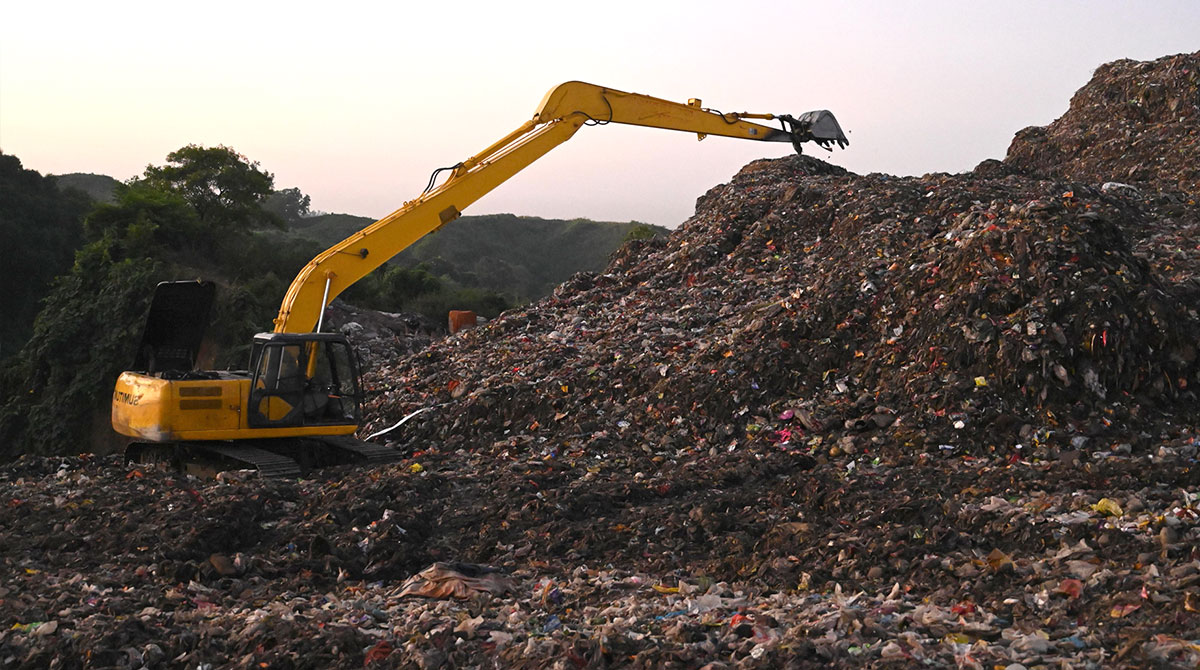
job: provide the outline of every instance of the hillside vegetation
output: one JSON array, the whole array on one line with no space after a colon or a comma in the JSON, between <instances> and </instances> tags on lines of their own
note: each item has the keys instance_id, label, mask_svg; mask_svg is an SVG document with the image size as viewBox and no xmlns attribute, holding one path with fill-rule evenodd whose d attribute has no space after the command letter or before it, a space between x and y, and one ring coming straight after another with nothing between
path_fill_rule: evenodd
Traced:
<instances>
[{"instance_id":1,"label":"hillside vegetation","mask_svg":"<svg viewBox=\"0 0 1200 670\"><path fill-rule=\"evenodd\" d=\"M520 304L543 297L576 272L602 270L612 253L627 240L667 235L668 229L639 222L601 222L584 219L565 220L503 214L461 217L397 255L389 264L420 274L426 285L433 276L435 289L404 306L374 299L380 289L359 287L346 297L384 309L408 309L440 321L446 308L474 309L491 315L512 304ZM295 189L285 189L266 199L263 207L285 219L285 229L264 234L281 235L314 255L374 222L370 217L339 213L310 213L308 196ZM119 181L104 175L72 173L54 177L61 188L83 190L94 202L112 203ZM422 279L409 279L410 285L421 285ZM373 281L380 282L385 269Z\"/></svg>"},{"instance_id":2,"label":"hillside vegetation","mask_svg":"<svg viewBox=\"0 0 1200 670\"><path fill-rule=\"evenodd\" d=\"M214 313L211 344L222 365L243 366L250 336L270 323L278 297L287 285L281 277L303 259L261 235L260 230L282 226L282 219L262 208L262 203L273 191L273 176L227 147L206 148L190 145L168 155L165 165L148 167L143 176L117 186L111 201L82 206L39 230L57 233L32 259L66 257L43 291L31 283L24 288L40 302L30 337L0 371L0 458L26 453L66 453L105 448L115 437L107 423L108 403L116 375L132 363L154 287L160 281L202 277L216 280L222 286ZM26 240L27 231L5 229L2 247ZM46 202L73 202L78 190L45 194Z\"/></svg>"},{"instance_id":3,"label":"hillside vegetation","mask_svg":"<svg viewBox=\"0 0 1200 670\"><path fill-rule=\"evenodd\" d=\"M600 271L607 263L610 255L628 239L666 235L666 228L635 222L620 223L600 222L585 219L563 220L503 214L477 216L463 216L415 243L392 260L394 265L412 269L423 267L431 273L463 287L492 289L517 303L524 303L544 296L577 271ZM330 246L373 222L370 218L341 214L321 214L295 222L289 226L288 234Z\"/></svg>"},{"instance_id":4,"label":"hillside vegetation","mask_svg":"<svg viewBox=\"0 0 1200 670\"><path fill-rule=\"evenodd\" d=\"M0 362L15 355L31 335L35 317L54 277L68 270L82 231L81 218L91 205L82 193L62 189L59 181L24 168L16 156L0 154L0 265L15 286L0 293Z\"/></svg>"},{"instance_id":5,"label":"hillside vegetation","mask_svg":"<svg viewBox=\"0 0 1200 670\"><path fill-rule=\"evenodd\" d=\"M95 203L113 204L116 200L116 192L121 183L111 176L88 173L70 173L53 176L61 189L75 189L83 192Z\"/></svg>"},{"instance_id":6,"label":"hillside vegetation","mask_svg":"<svg viewBox=\"0 0 1200 670\"><path fill-rule=\"evenodd\" d=\"M20 279L21 289L0 295L5 320L0 325L0 455L108 450L117 440L108 425L108 398L117 373L131 365L155 284L162 281L197 278L216 281L220 287L207 350L214 352L208 367L245 367L251 334L268 329L294 274L320 251L373 221L362 217L310 214L309 197L295 188L276 190L272 175L230 148L187 146L168 156L166 165L148 167L143 175L123 183L102 175L76 174L47 177L23 168L16 157L0 155L0 260ZM457 221L395 263L378 269L341 296L357 306L391 312L415 312L443 325L449 309L468 309L491 319L513 305L541 297L574 272L599 269L626 238L653 236L657 231L639 224L609 224L586 221L549 221L506 215Z\"/></svg>"}]
</instances>

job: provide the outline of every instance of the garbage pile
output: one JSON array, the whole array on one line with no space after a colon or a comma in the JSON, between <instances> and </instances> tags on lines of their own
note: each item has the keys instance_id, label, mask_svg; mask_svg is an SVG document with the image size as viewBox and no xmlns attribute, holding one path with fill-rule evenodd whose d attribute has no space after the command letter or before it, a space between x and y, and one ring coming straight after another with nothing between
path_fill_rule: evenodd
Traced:
<instances>
[{"instance_id":1,"label":"garbage pile","mask_svg":"<svg viewBox=\"0 0 1200 670\"><path fill-rule=\"evenodd\" d=\"M1091 81L1074 95L1068 113L1046 127L1030 127L1019 132L1010 146L1006 162L1037 174L1100 184L1107 182L1129 183L1169 192L1200 193L1200 133L1197 120L1200 115L1200 52L1163 57L1149 62L1121 60L1098 67Z\"/></svg>"},{"instance_id":2,"label":"garbage pile","mask_svg":"<svg viewBox=\"0 0 1200 670\"><path fill-rule=\"evenodd\" d=\"M1076 93L1066 114L1046 127L1029 127L1016 134L1004 162L1016 169L1044 177L1067 179L1101 185L1103 190L1137 202L1144 224L1125 231L1132 237L1137 253L1147 259L1164 280L1178 281L1199 276L1200 256L1196 242L1200 234L1200 147L1200 52L1163 57L1149 62L1121 60L1098 67L1091 81Z\"/></svg>"},{"instance_id":3,"label":"garbage pile","mask_svg":"<svg viewBox=\"0 0 1200 670\"><path fill-rule=\"evenodd\" d=\"M1196 284L1164 280L1136 250L1128 231L1147 225L1138 201L1089 184L974 173L907 178L850 175L810 157L798 156L749 164L735 179L700 198L698 213L667 241L628 247L603 274L579 274L540 303L377 370L372 411L379 429L419 408L431 408L390 439L401 449L487 450L493 453L640 450L684 463L739 449L782 450L803 455L950 450L975 454L1062 450L1133 439L1168 416L1194 421L1200 409L1196 332L1200 325Z\"/></svg>"},{"instance_id":4,"label":"garbage pile","mask_svg":"<svg viewBox=\"0 0 1200 670\"><path fill-rule=\"evenodd\" d=\"M298 481L259 480L251 473L224 473L217 482L184 479L159 471L122 467L113 459L26 459L1 471L0 524L6 540L0 552L0 665L7 668L203 668L706 667L1014 667L1193 667L1200 659L1195 633L1200 575L1196 458L1200 432L1165 440L1151 454L1120 447L1047 460L924 454L890 460L843 456L801 467L787 454L725 454L670 476L630 473L613 454L491 459L467 453L426 454L374 471L341 470Z\"/></svg>"},{"instance_id":5,"label":"garbage pile","mask_svg":"<svg viewBox=\"0 0 1200 670\"><path fill-rule=\"evenodd\" d=\"M807 156L755 162L698 200L696 214L668 239L632 242L600 273L580 273L541 301L402 357L378 356L368 375L368 433L402 451L404 461L376 469L329 469L290 482L230 471L209 482L96 458L24 459L0 469L0 667L374 668L543 667L847 668L876 667L1032 668L1193 667L1200 662L1200 467L1200 370L1194 333L1200 332L1193 191L1175 175L1120 183L1045 163L1035 170L1011 155L962 175L860 176ZM1176 59L1101 67L1096 78L1114 91L1142 80L1185 86ZM1158 125L1122 126L1135 136L1119 159L1144 166L1167 165L1135 139Z\"/></svg>"},{"instance_id":6,"label":"garbage pile","mask_svg":"<svg viewBox=\"0 0 1200 670\"><path fill-rule=\"evenodd\" d=\"M445 333L445 327L434 323L423 315L415 313L392 313L358 308L335 299L326 309L325 317L328 321L325 330L335 330L346 335L355 349L359 363L365 368L372 368L381 362L416 353Z\"/></svg>"}]
</instances>

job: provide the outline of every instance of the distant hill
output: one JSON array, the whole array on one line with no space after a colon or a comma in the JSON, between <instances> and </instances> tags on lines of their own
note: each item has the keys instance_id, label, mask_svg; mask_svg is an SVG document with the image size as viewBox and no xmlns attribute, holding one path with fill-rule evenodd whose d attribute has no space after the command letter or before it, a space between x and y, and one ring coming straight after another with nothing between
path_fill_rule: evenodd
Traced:
<instances>
[{"instance_id":1,"label":"distant hill","mask_svg":"<svg viewBox=\"0 0 1200 670\"><path fill-rule=\"evenodd\" d=\"M613 223L581 219L565 220L499 214L463 217L449 224L435 234L427 236L391 261L407 268L425 264L434 275L448 277L459 285L494 290L520 303L544 296L577 271L600 271L606 266L609 256L636 230L638 235L666 235L667 229L637 222ZM291 238L315 242L326 248L374 222L373 218L344 214L321 214L290 223L286 235ZM120 181L105 175L73 173L55 176L59 187L79 189L98 202L113 202L113 194Z\"/></svg>"},{"instance_id":2,"label":"distant hill","mask_svg":"<svg viewBox=\"0 0 1200 670\"><path fill-rule=\"evenodd\" d=\"M87 173L71 173L60 175L53 175L60 189L77 189L88 195L93 201L105 203L114 203L114 191L121 182L109 176Z\"/></svg>"},{"instance_id":3,"label":"distant hill","mask_svg":"<svg viewBox=\"0 0 1200 670\"><path fill-rule=\"evenodd\" d=\"M528 301L545 295L576 272L601 270L606 266L609 256L631 235L666 235L667 229L637 222L615 223L582 219L564 220L497 214L462 217L421 240L397 256L393 262L409 268L425 263L433 274L448 277L465 286L485 287L505 294L519 301ZM308 218L291 226L288 234L316 241L328 247L373 222L370 218L341 214L327 214Z\"/></svg>"}]
</instances>

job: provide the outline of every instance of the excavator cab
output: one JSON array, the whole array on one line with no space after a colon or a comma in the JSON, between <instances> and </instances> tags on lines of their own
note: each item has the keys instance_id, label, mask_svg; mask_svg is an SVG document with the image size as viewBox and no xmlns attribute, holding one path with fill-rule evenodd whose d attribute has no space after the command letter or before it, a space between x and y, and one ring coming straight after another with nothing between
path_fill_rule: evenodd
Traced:
<instances>
[{"instance_id":1,"label":"excavator cab","mask_svg":"<svg viewBox=\"0 0 1200 670\"><path fill-rule=\"evenodd\" d=\"M248 422L249 428L265 428L357 424L360 418L360 393L357 368L352 350L344 335L328 333L260 333L254 338L251 356L251 384Z\"/></svg>"}]
</instances>

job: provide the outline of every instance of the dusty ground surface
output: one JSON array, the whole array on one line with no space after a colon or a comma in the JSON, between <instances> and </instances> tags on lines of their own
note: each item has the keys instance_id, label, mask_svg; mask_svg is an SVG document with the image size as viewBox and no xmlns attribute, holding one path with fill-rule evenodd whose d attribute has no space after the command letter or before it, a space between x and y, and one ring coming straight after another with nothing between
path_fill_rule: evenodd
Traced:
<instances>
[{"instance_id":1,"label":"dusty ground surface","mask_svg":"<svg viewBox=\"0 0 1200 670\"><path fill-rule=\"evenodd\" d=\"M636 243L619 253L605 273L577 275L550 298L405 356L374 355L366 432L381 431L416 409L430 409L383 437L407 458L381 470L331 469L299 481L263 481L238 472L208 483L87 457L19 461L0 469L0 667L1001 667L1194 667L1200 659L1197 449L1200 443L1196 331L1200 332L1195 163L1172 156L1197 156L1200 54L1101 67L1059 122L1019 133L1005 161L986 161L969 174L914 177L858 176L806 156L754 163L698 200L697 213L667 240ZM437 561L465 561L501 569L510 589L457 600L401 595L407 579Z\"/></svg>"}]
</instances>

